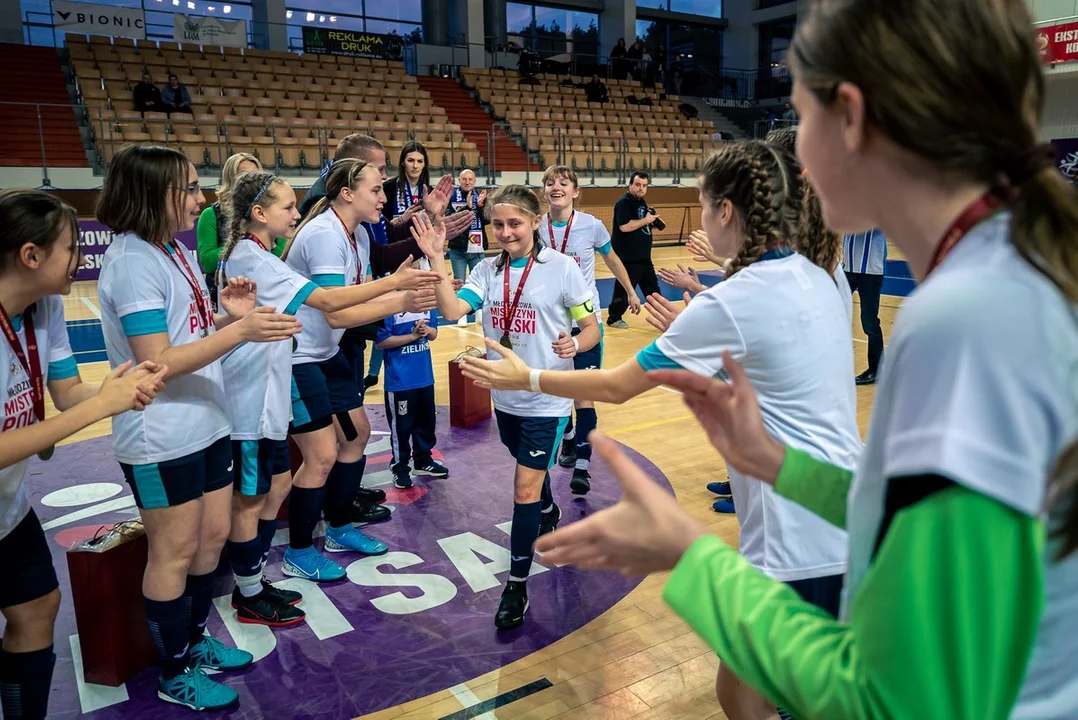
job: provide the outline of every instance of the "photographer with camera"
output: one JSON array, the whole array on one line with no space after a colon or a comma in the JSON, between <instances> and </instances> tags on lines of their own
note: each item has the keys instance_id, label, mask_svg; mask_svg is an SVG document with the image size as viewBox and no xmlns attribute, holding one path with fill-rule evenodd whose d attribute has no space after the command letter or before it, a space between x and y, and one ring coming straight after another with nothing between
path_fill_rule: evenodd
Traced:
<instances>
[{"instance_id":1,"label":"photographer with camera","mask_svg":"<svg viewBox=\"0 0 1078 720\"><path fill-rule=\"evenodd\" d=\"M655 270L651 258L652 236L652 224L661 231L665 225L653 208L649 208L644 199L648 189L650 177L646 171L638 170L631 175L628 191L615 205L612 241L614 252L621 258L633 287L639 286L645 297L660 292ZM628 295L620 283L615 285L613 296L608 309L607 323L609 327L624 329L629 327L621 318L628 308Z\"/></svg>"}]
</instances>

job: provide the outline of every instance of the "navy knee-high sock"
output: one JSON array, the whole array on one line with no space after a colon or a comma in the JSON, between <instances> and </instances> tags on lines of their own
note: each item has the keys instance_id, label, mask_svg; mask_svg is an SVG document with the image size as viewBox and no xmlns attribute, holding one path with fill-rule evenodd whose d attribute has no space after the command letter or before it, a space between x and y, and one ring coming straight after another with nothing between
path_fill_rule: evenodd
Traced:
<instances>
[{"instance_id":1,"label":"navy knee-high sock","mask_svg":"<svg viewBox=\"0 0 1078 720\"><path fill-rule=\"evenodd\" d=\"M550 512L554 506L554 499L552 494L551 481L549 473L548 471L544 478L541 495L541 511L544 513Z\"/></svg>"},{"instance_id":2,"label":"navy knee-high sock","mask_svg":"<svg viewBox=\"0 0 1078 720\"><path fill-rule=\"evenodd\" d=\"M202 575L188 575L185 590L185 595L189 602L190 612L189 628L191 645L195 644L202 640L212 604L214 572Z\"/></svg>"},{"instance_id":3,"label":"navy knee-high sock","mask_svg":"<svg viewBox=\"0 0 1078 720\"><path fill-rule=\"evenodd\" d=\"M254 597L262 591L262 539L256 536L250 540L243 542L227 541L229 560L235 576L237 585L243 597Z\"/></svg>"},{"instance_id":4,"label":"navy knee-high sock","mask_svg":"<svg viewBox=\"0 0 1078 720\"><path fill-rule=\"evenodd\" d=\"M538 537L541 523L541 502L525 503L515 503L510 535L511 563L509 581L525 581L528 576L532 562L534 543Z\"/></svg>"},{"instance_id":5,"label":"navy knee-high sock","mask_svg":"<svg viewBox=\"0 0 1078 720\"><path fill-rule=\"evenodd\" d=\"M309 548L313 545L313 532L322 512L323 500L327 489L323 486L316 488L309 488L293 487L290 494L289 519L290 547L295 550L303 550Z\"/></svg>"},{"instance_id":6,"label":"navy knee-high sock","mask_svg":"<svg viewBox=\"0 0 1078 720\"><path fill-rule=\"evenodd\" d=\"M331 470L327 479L324 503L325 517L329 525L336 528L350 524L351 508L359 489L365 464L365 458L352 463L336 462Z\"/></svg>"},{"instance_id":7,"label":"navy knee-high sock","mask_svg":"<svg viewBox=\"0 0 1078 720\"><path fill-rule=\"evenodd\" d=\"M152 638L159 656L161 675L168 680L182 673L188 664L190 647L189 640L190 635L189 626L190 609L188 598L182 596L168 601L156 601L144 597L144 606Z\"/></svg>"},{"instance_id":8,"label":"navy knee-high sock","mask_svg":"<svg viewBox=\"0 0 1078 720\"><path fill-rule=\"evenodd\" d=\"M48 700L56 657L52 645L46 648L30 652L12 653L0 648L0 704L5 720L42 720L47 717Z\"/></svg>"},{"instance_id":9,"label":"navy knee-high sock","mask_svg":"<svg viewBox=\"0 0 1078 720\"><path fill-rule=\"evenodd\" d=\"M260 540L263 562L265 562L272 547L273 540L278 526L278 520L275 518L270 520L259 519L258 524L258 536Z\"/></svg>"},{"instance_id":10,"label":"navy knee-high sock","mask_svg":"<svg viewBox=\"0 0 1078 720\"><path fill-rule=\"evenodd\" d=\"M367 456L363 455L360 460L353 464L355 467L355 471L358 478L356 485L357 492L362 485L362 481L365 473L365 468L367 460Z\"/></svg>"},{"instance_id":11,"label":"navy knee-high sock","mask_svg":"<svg viewBox=\"0 0 1078 720\"><path fill-rule=\"evenodd\" d=\"M564 431L562 436L563 440L570 440L574 439L575 435L575 430L572 411L569 416L569 421Z\"/></svg>"},{"instance_id":12,"label":"navy knee-high sock","mask_svg":"<svg viewBox=\"0 0 1078 720\"><path fill-rule=\"evenodd\" d=\"M589 468L592 450L589 440L589 434L597 428L597 415L594 408L582 408L576 410L576 420L577 424L576 439L577 462L575 467L587 470Z\"/></svg>"}]
</instances>

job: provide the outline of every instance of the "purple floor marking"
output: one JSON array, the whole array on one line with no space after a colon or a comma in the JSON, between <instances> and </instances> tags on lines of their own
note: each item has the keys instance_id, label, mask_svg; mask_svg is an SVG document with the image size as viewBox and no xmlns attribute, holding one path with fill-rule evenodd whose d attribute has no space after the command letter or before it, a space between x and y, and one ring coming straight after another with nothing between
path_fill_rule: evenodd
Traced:
<instances>
[{"instance_id":1,"label":"purple floor marking","mask_svg":"<svg viewBox=\"0 0 1078 720\"><path fill-rule=\"evenodd\" d=\"M319 641L310 623L275 631L256 626L239 626L243 641L232 636L217 611L211 612L209 631L229 644L247 644L252 638L275 639L275 646L247 671L219 676L240 693L240 706L222 717L348 718L393 706L448 688L529 655L578 629L610 608L639 583L617 575L556 568L532 576L529 582L530 608L525 624L514 632L497 634L492 619L507 572L497 573L497 586L475 592L438 540L480 537L507 550L510 537L496 526L511 519L511 459L499 441L494 420L467 430L449 429L446 407L438 415L439 447L452 474L448 480L415 479L428 494L395 508L393 520L366 529L389 544L391 555L362 561L358 554L331 555L365 585L349 581L321 587L333 607L319 613L319 629L326 638ZM99 438L59 448L50 462L31 461L26 489L43 524L91 507L86 516L45 531L51 541L62 530L128 519L134 507L102 512L90 506L47 507L40 500L50 492L91 481L122 484L125 490L103 502L112 504L131 496L112 454L111 438ZM76 632L63 547L52 541L52 552L64 596L54 638L58 658L50 704L50 718L69 718L82 714L69 638ZM147 670L126 684L128 699L86 714L92 718L190 717L189 711L157 700L155 672ZM593 489L586 499L573 497L568 490L569 469L552 470L555 495L566 523L613 504L619 495L615 481L604 465L593 465ZM444 600L440 605L404 615L386 612L421 598ZM653 478L670 487L655 465L630 449L628 453ZM272 581L280 580L281 546L272 552L267 574ZM387 429L382 407L367 408L375 432ZM368 464L369 481L385 482L387 462ZM373 458L388 452L384 435L372 436ZM218 596L231 592L231 577L221 576ZM492 560L468 552L474 563L488 563Z\"/></svg>"}]
</instances>

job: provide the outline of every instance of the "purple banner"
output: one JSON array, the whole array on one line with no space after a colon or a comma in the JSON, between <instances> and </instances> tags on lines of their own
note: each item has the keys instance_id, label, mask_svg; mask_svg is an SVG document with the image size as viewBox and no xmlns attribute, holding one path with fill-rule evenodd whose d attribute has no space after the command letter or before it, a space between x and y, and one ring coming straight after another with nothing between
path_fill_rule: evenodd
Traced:
<instances>
[{"instance_id":1,"label":"purple banner","mask_svg":"<svg viewBox=\"0 0 1078 720\"><path fill-rule=\"evenodd\" d=\"M79 242L83 258L82 263L76 275L76 281L97 280L99 276L102 259L113 238L113 231L103 224L93 220L79 220ZM197 243L196 231L192 230L177 234L176 238L192 250L196 249Z\"/></svg>"},{"instance_id":2,"label":"purple banner","mask_svg":"<svg viewBox=\"0 0 1078 720\"><path fill-rule=\"evenodd\" d=\"M1078 172L1078 137L1072 138L1054 139L1051 142L1056 151L1058 160L1058 167L1061 173L1069 179L1074 179Z\"/></svg>"}]
</instances>

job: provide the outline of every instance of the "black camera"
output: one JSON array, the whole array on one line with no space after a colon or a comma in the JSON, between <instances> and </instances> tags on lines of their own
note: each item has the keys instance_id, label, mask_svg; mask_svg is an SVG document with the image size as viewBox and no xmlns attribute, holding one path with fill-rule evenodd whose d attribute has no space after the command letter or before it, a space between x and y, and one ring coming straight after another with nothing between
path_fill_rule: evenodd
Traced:
<instances>
[{"instance_id":1,"label":"black camera","mask_svg":"<svg viewBox=\"0 0 1078 720\"><path fill-rule=\"evenodd\" d=\"M656 216L656 220L651 224L655 227L660 231L664 231L666 228L666 223L660 218ZM657 211L653 208L649 207L647 209L647 213L658 215Z\"/></svg>"}]
</instances>

